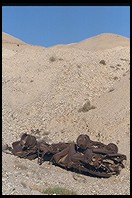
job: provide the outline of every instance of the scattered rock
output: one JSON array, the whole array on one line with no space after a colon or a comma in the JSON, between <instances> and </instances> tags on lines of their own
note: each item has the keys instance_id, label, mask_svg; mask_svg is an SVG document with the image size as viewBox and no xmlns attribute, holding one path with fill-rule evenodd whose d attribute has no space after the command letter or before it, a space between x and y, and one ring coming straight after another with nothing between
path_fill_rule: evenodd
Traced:
<instances>
[{"instance_id":1,"label":"scattered rock","mask_svg":"<svg viewBox=\"0 0 132 198\"><path fill-rule=\"evenodd\" d=\"M110 65L111 68L115 68L115 66Z\"/></svg>"},{"instance_id":2,"label":"scattered rock","mask_svg":"<svg viewBox=\"0 0 132 198\"><path fill-rule=\"evenodd\" d=\"M108 91L110 92L114 91L114 88L112 88Z\"/></svg>"},{"instance_id":3,"label":"scattered rock","mask_svg":"<svg viewBox=\"0 0 132 198\"><path fill-rule=\"evenodd\" d=\"M35 190L32 190L31 193L33 195L45 195L39 191Z\"/></svg>"},{"instance_id":4,"label":"scattered rock","mask_svg":"<svg viewBox=\"0 0 132 198\"><path fill-rule=\"evenodd\" d=\"M122 58L119 60L128 61L128 59Z\"/></svg>"},{"instance_id":5,"label":"scattered rock","mask_svg":"<svg viewBox=\"0 0 132 198\"><path fill-rule=\"evenodd\" d=\"M86 178L85 177L78 174L73 174L73 179L79 182L86 183Z\"/></svg>"},{"instance_id":6,"label":"scattered rock","mask_svg":"<svg viewBox=\"0 0 132 198\"><path fill-rule=\"evenodd\" d=\"M60 61L64 60L62 59L64 58L59 58Z\"/></svg>"},{"instance_id":7,"label":"scattered rock","mask_svg":"<svg viewBox=\"0 0 132 198\"><path fill-rule=\"evenodd\" d=\"M119 78L116 76L112 78L115 80L117 80Z\"/></svg>"},{"instance_id":8,"label":"scattered rock","mask_svg":"<svg viewBox=\"0 0 132 198\"><path fill-rule=\"evenodd\" d=\"M106 64L105 60L102 60L98 63L105 65L106 65Z\"/></svg>"},{"instance_id":9,"label":"scattered rock","mask_svg":"<svg viewBox=\"0 0 132 198\"><path fill-rule=\"evenodd\" d=\"M121 67L121 65L119 64L116 65L119 67Z\"/></svg>"}]
</instances>

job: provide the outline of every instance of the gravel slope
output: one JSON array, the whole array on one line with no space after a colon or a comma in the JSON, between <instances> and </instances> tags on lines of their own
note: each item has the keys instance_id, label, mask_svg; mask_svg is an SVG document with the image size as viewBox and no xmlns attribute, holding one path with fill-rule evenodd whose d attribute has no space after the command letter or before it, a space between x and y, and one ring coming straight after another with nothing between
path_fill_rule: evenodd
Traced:
<instances>
[{"instance_id":1,"label":"gravel slope","mask_svg":"<svg viewBox=\"0 0 132 198\"><path fill-rule=\"evenodd\" d=\"M121 172L119 176L113 176L107 179L100 179L82 175L61 169L46 162L40 166L37 164L37 160L31 161L19 158L2 153L2 191L3 195L33 195L38 194L43 195L42 191L48 187L61 186L75 191L78 195L130 195L130 106L130 40L119 35L109 34L102 34L71 45L59 45L48 48L29 45L18 39L2 32L2 119L3 123L2 140L3 144L7 143L11 145L12 142L18 140L22 132L26 132L31 133L31 129L40 129L40 134L34 134L39 138L43 138L50 143L62 141L76 141L77 136L82 133L88 134L91 139L108 143L112 142L118 145L120 153L126 154L127 159L124 163L125 167ZM88 100L96 108L86 112L81 110ZM99 62L104 59L105 65Z\"/></svg>"}]
</instances>

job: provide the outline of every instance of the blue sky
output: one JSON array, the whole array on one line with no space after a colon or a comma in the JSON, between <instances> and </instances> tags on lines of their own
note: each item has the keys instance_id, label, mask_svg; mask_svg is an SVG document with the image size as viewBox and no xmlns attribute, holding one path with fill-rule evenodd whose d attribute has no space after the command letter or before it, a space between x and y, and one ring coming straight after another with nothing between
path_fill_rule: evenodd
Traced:
<instances>
[{"instance_id":1,"label":"blue sky","mask_svg":"<svg viewBox=\"0 0 132 198\"><path fill-rule=\"evenodd\" d=\"M2 31L7 33L20 39L30 44L43 46L47 47L59 44L65 44L77 42L83 40L101 33L113 33L121 35L126 37L130 37L130 6L2 6Z\"/></svg>"}]
</instances>

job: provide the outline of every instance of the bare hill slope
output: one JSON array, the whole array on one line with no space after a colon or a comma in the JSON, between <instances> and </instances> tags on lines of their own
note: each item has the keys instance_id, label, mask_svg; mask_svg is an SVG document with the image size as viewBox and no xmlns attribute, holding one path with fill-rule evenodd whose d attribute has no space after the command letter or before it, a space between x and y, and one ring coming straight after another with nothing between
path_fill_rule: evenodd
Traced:
<instances>
[{"instance_id":1,"label":"bare hill slope","mask_svg":"<svg viewBox=\"0 0 132 198\"><path fill-rule=\"evenodd\" d=\"M127 155L127 159L125 166L118 177L114 176L106 180L104 179L93 178L72 173L57 167L50 165L46 162L41 166L37 165L37 161L30 161L10 156L3 154L3 194L42 194L42 190L48 187L57 185L71 189L81 195L86 194L108 194L123 194L121 195L129 194L130 180L130 149L129 145L130 141L129 137L130 133L130 82L129 78L130 66L130 40L119 35L109 34L102 34L71 45L53 46L49 48L45 48L40 46L33 46L26 44L22 45L18 45L21 41L9 35L3 33L2 40L2 112L3 127L2 136L3 143L10 143L19 139L21 133L26 132L31 133L31 129L40 130L38 134L34 133L33 135L43 138L50 143L62 141L76 141L77 136L82 133L88 134L91 139L98 140L107 143L113 142L117 144L120 152ZM88 100L95 107L90 110L87 107Z\"/></svg>"},{"instance_id":2,"label":"bare hill slope","mask_svg":"<svg viewBox=\"0 0 132 198\"><path fill-rule=\"evenodd\" d=\"M121 47L129 46L130 44L129 38L127 38L117 34L107 33L104 33L97 35L87 39L85 39L77 43L73 43L65 45L57 45L52 47L59 48L77 48L82 50L85 49L83 50L95 51L109 49L116 47L123 46Z\"/></svg>"},{"instance_id":3,"label":"bare hill slope","mask_svg":"<svg viewBox=\"0 0 132 198\"><path fill-rule=\"evenodd\" d=\"M10 35L4 32L2 32L2 44L6 43L10 44L8 43L15 44L25 44L25 42L21 41L21 40L16 38L16 37Z\"/></svg>"}]
</instances>

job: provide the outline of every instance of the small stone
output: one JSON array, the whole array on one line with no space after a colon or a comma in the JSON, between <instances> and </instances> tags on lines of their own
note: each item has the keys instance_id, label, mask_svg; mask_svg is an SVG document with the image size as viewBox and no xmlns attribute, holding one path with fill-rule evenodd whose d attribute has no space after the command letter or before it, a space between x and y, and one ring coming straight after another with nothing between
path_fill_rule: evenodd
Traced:
<instances>
[{"instance_id":1,"label":"small stone","mask_svg":"<svg viewBox=\"0 0 132 198\"><path fill-rule=\"evenodd\" d=\"M98 63L105 65L106 65L106 62L103 60L102 60Z\"/></svg>"}]
</instances>

